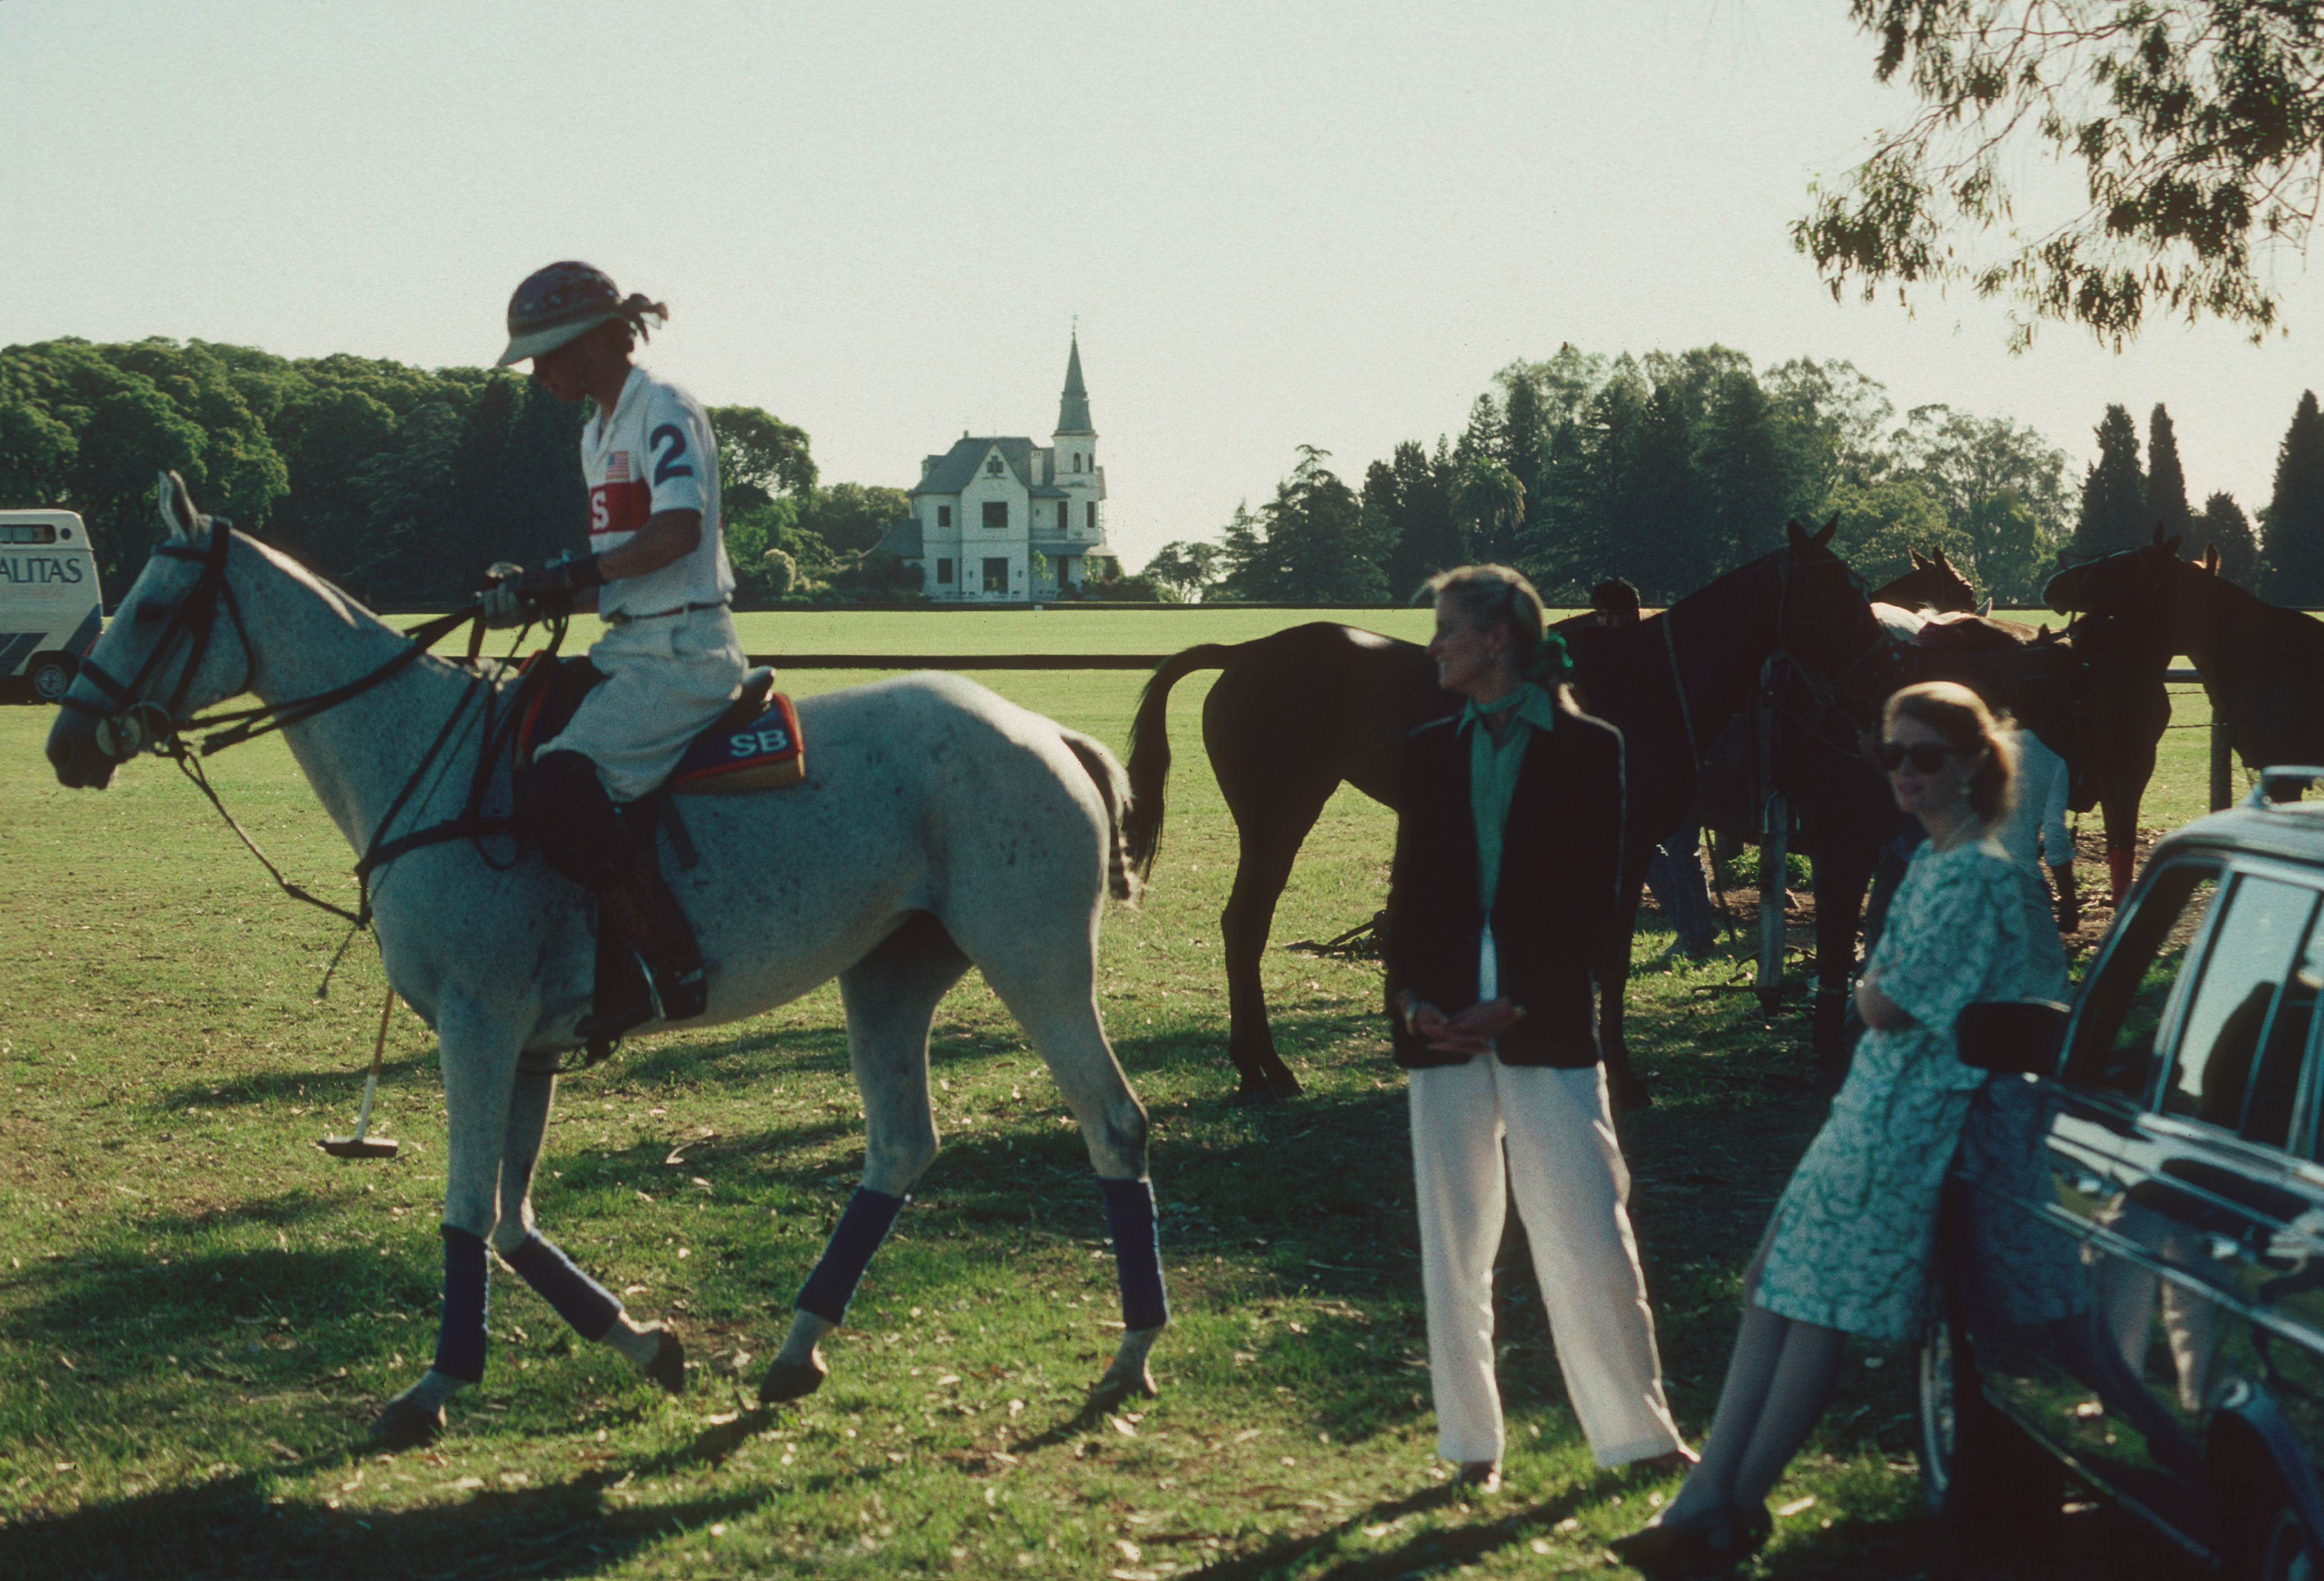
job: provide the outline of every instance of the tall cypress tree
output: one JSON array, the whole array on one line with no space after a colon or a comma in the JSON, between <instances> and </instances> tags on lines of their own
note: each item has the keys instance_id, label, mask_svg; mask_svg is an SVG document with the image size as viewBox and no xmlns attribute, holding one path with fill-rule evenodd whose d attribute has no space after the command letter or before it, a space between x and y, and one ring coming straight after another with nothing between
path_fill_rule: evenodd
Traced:
<instances>
[{"instance_id":1,"label":"tall cypress tree","mask_svg":"<svg viewBox=\"0 0 2324 1581\"><path fill-rule=\"evenodd\" d=\"M2157 402L2151 415L2148 443L2144 521L2150 530L2158 524L2165 535L2190 538L2192 520L2181 464L2176 448L2174 430L2165 405Z\"/></svg>"},{"instance_id":2,"label":"tall cypress tree","mask_svg":"<svg viewBox=\"0 0 2324 1581\"><path fill-rule=\"evenodd\" d=\"M2099 555L2151 543L2153 526L2139 526L2144 511L2144 481L2140 465L2136 428L2126 407L2110 403L2096 431L2100 456L2089 469L2083 483L2080 519L2070 547L2079 554Z\"/></svg>"},{"instance_id":3,"label":"tall cypress tree","mask_svg":"<svg viewBox=\"0 0 2324 1581\"><path fill-rule=\"evenodd\" d=\"M1692 437L1679 391L1668 382L1657 385L1646 400L1633 449L1628 456L1610 526L1627 542L1624 570L1649 603L1666 604L1698 588L1723 569L1708 544L1693 463Z\"/></svg>"},{"instance_id":4,"label":"tall cypress tree","mask_svg":"<svg viewBox=\"0 0 2324 1581\"><path fill-rule=\"evenodd\" d=\"M1794 509L1793 462L1775 419L1770 401L1756 378L1746 371L1724 381L1707 417L1698 467L1710 513L1702 547L1706 560L1698 569L1697 584L1781 544L1782 524Z\"/></svg>"},{"instance_id":5,"label":"tall cypress tree","mask_svg":"<svg viewBox=\"0 0 2324 1581\"><path fill-rule=\"evenodd\" d=\"M1521 371L1508 381L1500 461L1526 491L1523 517L1512 537L1512 543L1536 528L1541 518L1545 439L1544 416L1537 384Z\"/></svg>"},{"instance_id":6,"label":"tall cypress tree","mask_svg":"<svg viewBox=\"0 0 2324 1581\"><path fill-rule=\"evenodd\" d=\"M2270 504L2266 511L2264 596L2274 602L2293 605L2324 605L2324 418L2313 391L2303 392L2280 449Z\"/></svg>"}]
</instances>

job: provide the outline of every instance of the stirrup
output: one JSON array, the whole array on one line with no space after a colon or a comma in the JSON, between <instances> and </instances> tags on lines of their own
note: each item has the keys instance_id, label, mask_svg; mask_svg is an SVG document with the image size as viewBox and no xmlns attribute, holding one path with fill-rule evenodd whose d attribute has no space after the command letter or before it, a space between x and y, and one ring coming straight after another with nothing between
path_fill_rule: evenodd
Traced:
<instances>
[{"instance_id":1,"label":"stirrup","mask_svg":"<svg viewBox=\"0 0 2324 1581\"><path fill-rule=\"evenodd\" d=\"M660 1018L666 1021L686 1020L704 1014L707 1004L707 971L696 956L688 965L673 970L649 961L654 994L659 1004Z\"/></svg>"}]
</instances>

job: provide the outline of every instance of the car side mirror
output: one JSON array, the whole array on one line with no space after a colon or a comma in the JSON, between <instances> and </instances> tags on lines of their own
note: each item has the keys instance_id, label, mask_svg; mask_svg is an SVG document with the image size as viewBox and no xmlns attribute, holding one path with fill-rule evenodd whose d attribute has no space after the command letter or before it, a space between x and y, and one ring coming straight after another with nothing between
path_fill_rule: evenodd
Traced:
<instances>
[{"instance_id":1,"label":"car side mirror","mask_svg":"<svg viewBox=\"0 0 2324 1581\"><path fill-rule=\"evenodd\" d=\"M1963 1007L1956 1022L1956 1037L1960 1058L1965 1064L1996 1072L2054 1076L2070 1011L2067 1006L2050 1000L2030 999L1977 1003Z\"/></svg>"}]
</instances>

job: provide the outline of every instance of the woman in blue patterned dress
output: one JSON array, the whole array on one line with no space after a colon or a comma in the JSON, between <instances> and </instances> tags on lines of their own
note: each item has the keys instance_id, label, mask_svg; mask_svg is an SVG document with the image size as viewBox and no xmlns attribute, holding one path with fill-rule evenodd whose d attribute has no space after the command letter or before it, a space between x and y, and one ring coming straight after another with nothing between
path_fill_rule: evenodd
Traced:
<instances>
[{"instance_id":1,"label":"woman in blue patterned dress","mask_svg":"<svg viewBox=\"0 0 2324 1581\"><path fill-rule=\"evenodd\" d=\"M1899 807L1919 818L1930 838L1914 857L1856 994L1868 1031L1829 1117L1793 1176L1745 1280L1745 1310L1712 1427L1696 1469L1656 1522L1616 1542L1617 1554L1651 1575L1700 1574L1742 1559L1764 1542L1772 1526L1764 1500L1821 1416L1839 1375L1846 1334L1898 1342L1918 1335L1928 1313L1937 1198L1982 1072L1959 1061L1952 1026L1961 1007L1976 1001L2062 996L2065 963L2035 879L1989 833L2009 807L2015 768L2015 731L1997 722L1973 692L1947 682L1903 689L1886 706L1877 753Z\"/></svg>"}]
</instances>

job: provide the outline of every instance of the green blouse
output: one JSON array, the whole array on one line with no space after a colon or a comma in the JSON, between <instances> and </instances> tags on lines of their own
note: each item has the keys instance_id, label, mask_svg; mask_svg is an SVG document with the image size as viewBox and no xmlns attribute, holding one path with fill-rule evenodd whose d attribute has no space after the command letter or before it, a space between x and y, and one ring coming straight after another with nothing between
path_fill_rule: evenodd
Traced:
<instances>
[{"instance_id":1,"label":"green blouse","mask_svg":"<svg viewBox=\"0 0 2324 1581\"><path fill-rule=\"evenodd\" d=\"M1526 682L1501 700L1482 706L1472 700L1463 708L1456 730L1471 733L1471 804L1479 863L1479 893L1483 907L1489 915L1494 904L1499 873L1503 833L1530 734L1526 725L1547 733L1555 728L1556 706L1548 693L1537 684ZM1514 712L1513 722L1498 736L1483 722L1489 714Z\"/></svg>"}]
</instances>

